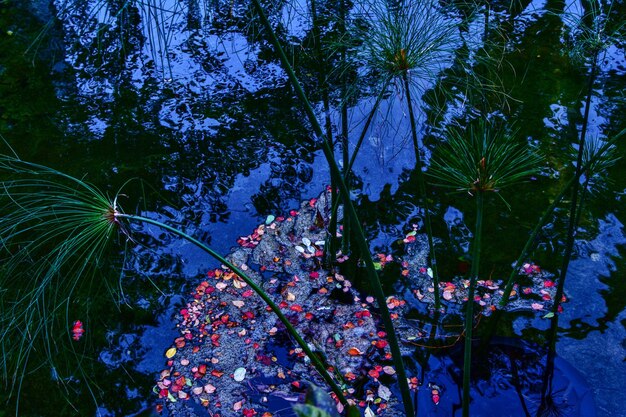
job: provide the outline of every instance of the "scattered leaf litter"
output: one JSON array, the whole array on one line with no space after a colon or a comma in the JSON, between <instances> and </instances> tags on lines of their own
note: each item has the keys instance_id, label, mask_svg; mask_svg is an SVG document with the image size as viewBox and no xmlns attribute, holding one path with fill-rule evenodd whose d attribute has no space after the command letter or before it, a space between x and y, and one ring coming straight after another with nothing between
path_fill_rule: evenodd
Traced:
<instances>
[{"instance_id":1,"label":"scattered leaf litter","mask_svg":"<svg viewBox=\"0 0 626 417\"><path fill-rule=\"evenodd\" d=\"M304 353L290 338L282 324L255 293L234 273L224 266L207 272L207 277L197 285L185 307L180 309L178 327L181 335L165 353L166 367L160 374L154 390L162 401L156 409L162 409L165 403L172 415L197 416L272 416L272 404L280 403L283 408L303 401L307 383L324 384ZM269 216L252 233L237 240L238 246L227 258L257 282L271 295L292 324L325 362L339 384L345 386L347 397L367 415L401 416L401 408L389 387L396 382L396 372L392 365L386 334L378 325L374 297L356 294L348 277L322 268L329 208L329 190L316 198L302 203L299 210L291 210L288 216ZM434 301L432 270L427 267L427 239L413 228L402 240L405 246L405 255L399 259L380 253L375 255L375 267L381 271L390 263L399 263L402 277L410 282L415 301L432 305ZM523 279L516 285L509 308L544 311L549 310L556 290L552 276L533 264L525 264L520 270ZM425 340L427 333L418 331L402 317L407 310L407 300L391 295L385 302L398 326L403 352L409 354L417 340ZM480 279L475 299L487 315L496 309L503 292L503 281ZM468 280L463 278L440 282L439 290L445 305L458 307L467 301ZM440 390L435 385L432 390L433 403L439 403ZM416 390L421 381L410 375L409 386ZM347 255L338 253L337 262L346 262Z\"/></svg>"}]
</instances>

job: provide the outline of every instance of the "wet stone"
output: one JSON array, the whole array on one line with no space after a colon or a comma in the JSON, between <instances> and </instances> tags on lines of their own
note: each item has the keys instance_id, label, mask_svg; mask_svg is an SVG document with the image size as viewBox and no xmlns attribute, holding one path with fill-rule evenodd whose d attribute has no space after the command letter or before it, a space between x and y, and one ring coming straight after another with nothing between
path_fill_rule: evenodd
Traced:
<instances>
[{"instance_id":1,"label":"wet stone","mask_svg":"<svg viewBox=\"0 0 626 417\"><path fill-rule=\"evenodd\" d=\"M154 390L173 416L219 415L224 416L259 415L303 401L306 384L310 382L322 387L326 385L302 350L286 331L285 326L254 291L231 271L224 267L208 271L206 278L200 281L177 316L179 336L172 342ZM342 378L338 383L348 388L347 397L362 407L391 416L403 414L394 393L386 388L396 380L385 332L378 321L377 304L372 297L354 290L349 278L323 267L323 252L329 215L329 192L325 191L317 198L302 202L300 208L282 216L270 217L247 236L238 238L239 246L226 257L266 291L314 352ZM428 247L425 235L412 231L405 238L405 254L400 260L384 254L376 254L375 259L382 270L388 262L397 262L417 301L432 308L435 290L428 266ZM519 297L510 304L513 309L536 309L540 296L543 310L549 307L548 297L554 294L551 277L536 266L528 264L521 271L526 286L521 285L516 289L528 298ZM403 354L411 355L419 342L427 339L429 333L404 317L409 308L406 301L397 296L391 296L385 301L397 326ZM462 277L440 283L439 289L444 305L459 309L467 297L468 281ZM496 281L480 280L477 294L486 314L498 302L502 284Z\"/></svg>"}]
</instances>

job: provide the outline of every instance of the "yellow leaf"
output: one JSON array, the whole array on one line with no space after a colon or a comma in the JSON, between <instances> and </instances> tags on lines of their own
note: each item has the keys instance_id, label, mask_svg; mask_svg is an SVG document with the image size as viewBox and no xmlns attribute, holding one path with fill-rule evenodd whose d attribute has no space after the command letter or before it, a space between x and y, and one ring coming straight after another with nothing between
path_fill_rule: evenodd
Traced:
<instances>
[{"instance_id":1,"label":"yellow leaf","mask_svg":"<svg viewBox=\"0 0 626 417\"><path fill-rule=\"evenodd\" d=\"M177 352L176 348L172 347L166 351L165 355L168 359L173 357L176 353Z\"/></svg>"}]
</instances>

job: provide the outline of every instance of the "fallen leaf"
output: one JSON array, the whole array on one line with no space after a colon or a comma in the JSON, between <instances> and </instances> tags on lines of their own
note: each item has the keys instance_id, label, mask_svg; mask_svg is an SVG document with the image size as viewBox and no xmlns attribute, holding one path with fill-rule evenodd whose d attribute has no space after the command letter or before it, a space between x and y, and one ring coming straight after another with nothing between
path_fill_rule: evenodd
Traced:
<instances>
[{"instance_id":1,"label":"fallen leaf","mask_svg":"<svg viewBox=\"0 0 626 417\"><path fill-rule=\"evenodd\" d=\"M384 366L383 368L383 372L389 375L393 375L397 372L395 370L392 366Z\"/></svg>"},{"instance_id":2,"label":"fallen leaf","mask_svg":"<svg viewBox=\"0 0 626 417\"><path fill-rule=\"evenodd\" d=\"M242 308L245 304L245 302L241 300L233 300L232 303L235 306L239 308Z\"/></svg>"},{"instance_id":3,"label":"fallen leaf","mask_svg":"<svg viewBox=\"0 0 626 417\"><path fill-rule=\"evenodd\" d=\"M233 409L235 411L240 411L243 405L243 400L242 400L235 403L234 402Z\"/></svg>"},{"instance_id":4,"label":"fallen leaf","mask_svg":"<svg viewBox=\"0 0 626 417\"><path fill-rule=\"evenodd\" d=\"M248 409L244 408L242 412L244 416L245 417L252 417L258 413L253 409Z\"/></svg>"},{"instance_id":5,"label":"fallen leaf","mask_svg":"<svg viewBox=\"0 0 626 417\"><path fill-rule=\"evenodd\" d=\"M385 386L381 384L378 389L378 396L384 400L385 401L389 401L389 400L391 397L391 393L390 389Z\"/></svg>"},{"instance_id":6,"label":"fallen leaf","mask_svg":"<svg viewBox=\"0 0 626 417\"><path fill-rule=\"evenodd\" d=\"M379 378L380 374L376 369L371 369L368 373L369 376L376 379Z\"/></svg>"},{"instance_id":7,"label":"fallen leaf","mask_svg":"<svg viewBox=\"0 0 626 417\"><path fill-rule=\"evenodd\" d=\"M215 392L216 391L216 387L211 384L206 384L203 388L206 393L211 394Z\"/></svg>"},{"instance_id":8,"label":"fallen leaf","mask_svg":"<svg viewBox=\"0 0 626 417\"><path fill-rule=\"evenodd\" d=\"M242 367L236 369L233 375L234 380L238 382L244 381L246 373L246 369Z\"/></svg>"},{"instance_id":9,"label":"fallen leaf","mask_svg":"<svg viewBox=\"0 0 626 417\"><path fill-rule=\"evenodd\" d=\"M385 348L388 344L389 343L385 340L382 340L382 339L375 342L374 343L375 347L381 349Z\"/></svg>"},{"instance_id":10,"label":"fallen leaf","mask_svg":"<svg viewBox=\"0 0 626 417\"><path fill-rule=\"evenodd\" d=\"M354 347L348 349L347 353L351 356L358 356L363 354L358 348Z\"/></svg>"},{"instance_id":11,"label":"fallen leaf","mask_svg":"<svg viewBox=\"0 0 626 417\"><path fill-rule=\"evenodd\" d=\"M173 357L176 353L177 352L176 348L172 347L166 351L165 356L169 359Z\"/></svg>"}]
</instances>

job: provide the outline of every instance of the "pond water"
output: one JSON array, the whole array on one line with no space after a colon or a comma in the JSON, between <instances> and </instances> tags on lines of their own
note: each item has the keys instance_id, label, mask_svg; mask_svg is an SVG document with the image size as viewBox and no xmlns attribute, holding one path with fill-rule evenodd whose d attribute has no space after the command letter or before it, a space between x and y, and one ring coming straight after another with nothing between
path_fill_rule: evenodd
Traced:
<instances>
[{"instance_id":1,"label":"pond water","mask_svg":"<svg viewBox=\"0 0 626 417\"><path fill-rule=\"evenodd\" d=\"M247 2L195 0L105 1L35 0L0 4L0 129L2 154L16 152L22 159L48 165L96 184L112 196L123 186L121 205L129 213L137 212L173 224L225 255L269 215L281 215L320 194L330 182L328 168L303 111L272 48ZM481 274L504 280L537 220L572 173L572 149L582 125L589 68L569 56L565 36L571 28L570 18L587 10L575 1L492 1L488 15L483 1L462 29L468 44L452 38L450 54L440 56L437 71L420 81L414 105L426 161L453 121L464 124L472 114L489 114L506 122L547 157L546 167L532 181L502 192L511 210L498 198L487 199ZM87 329L81 357L90 377L74 374L76 357L59 353L57 365L71 372L60 385L56 371L38 356L19 386L19 416L134 416L154 414L158 396L151 391L164 364L163 354L177 335L174 317L190 292L209 269L219 266L190 244L146 226L137 232L138 243L123 253L123 239L100 272L99 290L71 308ZM581 373L592 391L597 416L626 416L626 274L624 222L626 218L626 159L622 159L605 171L592 193L586 196L565 288L568 299L559 321L557 354L568 363L559 368ZM422 227L406 98L399 84L390 86L371 124L354 167L354 198L375 253L398 253L398 244L416 223ZM321 65L307 2L273 2L271 12L320 120L330 122L335 139L341 136L341 71L337 55ZM626 43L619 37L604 46L591 99L588 140L603 141L626 128ZM474 202L469 196L430 187L429 192L441 277L453 277L466 263L474 220ZM346 72L351 94L348 109L348 148L351 154L380 89L358 58ZM568 217L567 204L561 204L544 228L529 259L554 274L560 268ZM549 324L540 314L506 313L499 334L544 345ZM333 48L339 30L330 17L337 11L329 1L320 7L324 48ZM459 61L491 86L463 95L467 79L459 78ZM610 30L624 23L625 1L612 0L607 26ZM452 21L472 9L466 4L450 2ZM16 414L15 395L0 407L0 417ZM487 403L480 400L474 415L491 415ZM385 289L402 292L404 283L394 281ZM483 63L485 51L498 58L488 66ZM616 144L617 155L625 156L624 138ZM330 79L330 89L318 80Z\"/></svg>"}]
</instances>

